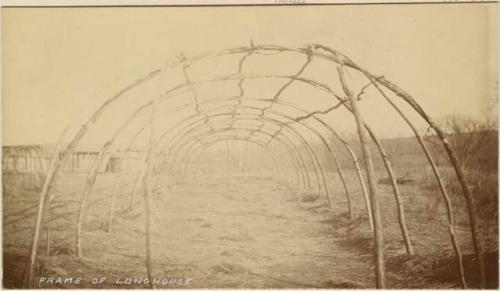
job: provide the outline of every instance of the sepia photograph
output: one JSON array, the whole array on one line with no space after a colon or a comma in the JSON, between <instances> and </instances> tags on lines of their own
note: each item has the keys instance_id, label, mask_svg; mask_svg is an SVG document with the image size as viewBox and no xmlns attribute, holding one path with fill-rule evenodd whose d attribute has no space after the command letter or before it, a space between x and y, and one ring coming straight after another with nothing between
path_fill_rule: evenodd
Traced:
<instances>
[{"instance_id":1,"label":"sepia photograph","mask_svg":"<svg viewBox=\"0 0 500 291\"><path fill-rule=\"evenodd\" d=\"M498 188L498 2L359 2L279 0L265 2L235 1L131 3L67 4L55 1L18 5L13 1L1 4L1 27L2 289L473 289L499 289Z\"/></svg>"}]
</instances>

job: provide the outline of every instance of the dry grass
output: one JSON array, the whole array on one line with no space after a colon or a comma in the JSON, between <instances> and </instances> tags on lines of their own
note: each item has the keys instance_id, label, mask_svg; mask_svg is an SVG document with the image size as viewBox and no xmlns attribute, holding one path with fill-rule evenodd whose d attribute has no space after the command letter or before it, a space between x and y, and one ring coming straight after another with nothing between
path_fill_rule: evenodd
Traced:
<instances>
[{"instance_id":1,"label":"dry grass","mask_svg":"<svg viewBox=\"0 0 500 291\"><path fill-rule=\"evenodd\" d=\"M328 179L333 201L333 209L328 209L324 196L319 199L314 190L294 191L284 184L279 185L267 176L234 176L228 181L226 176L207 179L199 178L195 181L171 187L170 191L154 197L154 268L156 277L173 277L192 278L194 283L187 288L215 287L226 288L295 288L299 287L342 288L365 288L374 286L371 254L372 236L367 220L363 198L354 171L347 171L346 175L353 202L354 220L347 218L347 203L338 177L331 172ZM47 225L55 231L51 257L46 257L44 252L45 238L42 238L37 276L68 276L145 277L144 256L144 221L142 197L138 196L136 209L127 211L130 184L126 183L120 186L114 230L110 235L105 231L107 207L113 176L109 175L99 177L93 194L84 230L83 251L85 259L74 258L74 213L85 179L83 175L70 175L61 180L55 202L62 206L54 210L54 217L61 217ZM456 288L458 284L456 268L449 241L443 205L428 169L415 169L408 168L404 174L417 180L414 185L401 185L402 198L406 211L408 226L417 255L407 258L397 222L394 200L390 186L378 184L382 210L388 283L389 288ZM8 177L4 182L4 222L20 217L15 223L4 225L4 287L18 287L33 229L33 208L36 204L38 192L34 189L22 189L19 177ZM497 287L498 249L495 209L481 215L482 234L487 253L489 287ZM456 231L463 251L470 284L474 286L476 279L472 250L464 203L459 195L452 195L458 219ZM100 288L146 288L146 285L119 285L110 280ZM49 286L65 288L96 288L87 281L84 285ZM479 185L490 188L495 183L482 181ZM477 200L490 208L493 200ZM381 179L384 173L377 172Z\"/></svg>"}]
</instances>

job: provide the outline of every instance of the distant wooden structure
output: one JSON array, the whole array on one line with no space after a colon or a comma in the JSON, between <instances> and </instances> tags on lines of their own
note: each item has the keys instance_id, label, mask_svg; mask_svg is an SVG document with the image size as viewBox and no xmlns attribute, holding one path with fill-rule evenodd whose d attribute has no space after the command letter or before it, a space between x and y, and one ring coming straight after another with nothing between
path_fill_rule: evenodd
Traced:
<instances>
[{"instance_id":1,"label":"distant wooden structure","mask_svg":"<svg viewBox=\"0 0 500 291\"><path fill-rule=\"evenodd\" d=\"M2 170L4 174L7 173L43 173L46 171L48 155L44 147L35 145L28 146L2 146Z\"/></svg>"},{"instance_id":2,"label":"distant wooden structure","mask_svg":"<svg viewBox=\"0 0 500 291\"><path fill-rule=\"evenodd\" d=\"M2 170L4 174L44 174L50 161L52 155L52 151L49 146L37 145L31 145L27 146L2 146ZM140 159L137 154L118 152L111 156L106 164L100 165L99 170L100 173L115 173L123 171L129 171L140 168ZM63 170L64 173L87 173L95 162L98 156L99 152L90 150L80 150L72 153L68 161ZM62 159L62 152L60 155Z\"/></svg>"}]
</instances>

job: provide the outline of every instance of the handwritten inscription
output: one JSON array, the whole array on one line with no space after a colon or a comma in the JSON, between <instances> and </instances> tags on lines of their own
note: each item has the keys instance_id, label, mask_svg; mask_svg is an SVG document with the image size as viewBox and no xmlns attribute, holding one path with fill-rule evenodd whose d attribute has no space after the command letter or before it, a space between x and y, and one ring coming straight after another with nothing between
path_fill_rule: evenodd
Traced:
<instances>
[{"instance_id":1,"label":"handwritten inscription","mask_svg":"<svg viewBox=\"0 0 500 291\"><path fill-rule=\"evenodd\" d=\"M39 285L78 285L91 282L90 283L94 285L100 285L106 283L108 281L118 285L149 285L149 278L132 278L128 277L124 278L119 278L93 277L87 280L81 277L41 277L37 280ZM152 278L152 285L170 285L183 286L192 284L192 279L188 278Z\"/></svg>"}]
</instances>

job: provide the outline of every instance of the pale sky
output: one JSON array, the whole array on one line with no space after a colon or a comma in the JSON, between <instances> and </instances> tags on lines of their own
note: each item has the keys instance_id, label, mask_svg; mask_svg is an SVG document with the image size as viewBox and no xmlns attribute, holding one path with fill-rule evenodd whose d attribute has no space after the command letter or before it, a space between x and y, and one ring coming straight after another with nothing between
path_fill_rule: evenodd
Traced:
<instances>
[{"instance_id":1,"label":"pale sky","mask_svg":"<svg viewBox=\"0 0 500 291\"><path fill-rule=\"evenodd\" d=\"M496 4L416 5L400 5L240 7L70 8L3 8L2 13L2 114L3 144L53 143L66 126L71 126L72 133L108 98L121 88L180 54L190 55L248 45L251 39L256 44L272 44L295 47L310 43L319 43L337 49L374 74L384 76L409 92L432 117L439 118L452 112L478 117L484 107L484 100L496 94L498 33ZM372 118L372 122L379 126L381 136L393 136L405 133L393 120Z\"/></svg>"}]
</instances>

